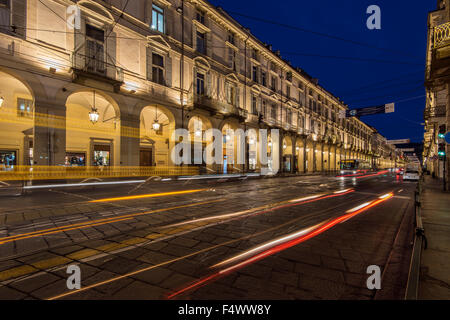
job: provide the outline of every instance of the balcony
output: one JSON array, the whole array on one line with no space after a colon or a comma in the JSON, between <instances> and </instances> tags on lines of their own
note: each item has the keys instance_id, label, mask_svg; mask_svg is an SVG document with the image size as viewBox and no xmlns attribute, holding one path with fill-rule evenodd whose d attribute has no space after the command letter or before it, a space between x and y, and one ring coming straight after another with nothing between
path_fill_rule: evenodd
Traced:
<instances>
[{"instance_id":1,"label":"balcony","mask_svg":"<svg viewBox=\"0 0 450 320\"><path fill-rule=\"evenodd\" d=\"M434 48L440 48L445 46L449 44L450 42L450 22L449 22L442 24L434 28L433 36L434 42Z\"/></svg>"},{"instance_id":2,"label":"balcony","mask_svg":"<svg viewBox=\"0 0 450 320\"><path fill-rule=\"evenodd\" d=\"M216 99L211 98L205 95L200 95L194 94L194 108L198 108L209 111L212 114L221 114L225 115L234 116L238 118L242 121L246 120L248 116L248 111L230 104L222 102Z\"/></svg>"},{"instance_id":3,"label":"balcony","mask_svg":"<svg viewBox=\"0 0 450 320\"><path fill-rule=\"evenodd\" d=\"M84 82L84 80L88 78L111 84L116 91L123 83L123 72L121 68L119 68L112 64L106 62L104 58L97 58L88 56L80 52L75 52L72 56L71 63L72 69L74 73L74 82Z\"/></svg>"},{"instance_id":4,"label":"balcony","mask_svg":"<svg viewBox=\"0 0 450 320\"><path fill-rule=\"evenodd\" d=\"M440 105L442 106L430 107L426 108L426 109L424 112L424 119L426 120L430 120L428 119L433 118L446 117L446 106L444 105Z\"/></svg>"}]
</instances>

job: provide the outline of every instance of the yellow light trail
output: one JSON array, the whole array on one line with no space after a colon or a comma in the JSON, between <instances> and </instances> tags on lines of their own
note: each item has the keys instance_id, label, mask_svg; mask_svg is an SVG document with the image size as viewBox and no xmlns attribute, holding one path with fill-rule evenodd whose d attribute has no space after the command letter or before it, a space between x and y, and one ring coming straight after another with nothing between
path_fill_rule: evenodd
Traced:
<instances>
[{"instance_id":1,"label":"yellow light trail","mask_svg":"<svg viewBox=\"0 0 450 320\"><path fill-rule=\"evenodd\" d=\"M160 197L166 196L177 195L187 194L205 191L209 190L207 189L194 189L192 190L186 190L169 192L139 195L129 196L120 197L108 198L93 200L89 201L90 203L109 202L118 201L131 200L147 198Z\"/></svg>"},{"instance_id":2,"label":"yellow light trail","mask_svg":"<svg viewBox=\"0 0 450 320\"><path fill-rule=\"evenodd\" d=\"M130 214L125 215L117 217L114 217L79 223L57 227L45 229L28 233L21 234L2 238L0 238L0 245L14 241L22 240L36 237L68 231L73 230L80 229L123 221L132 219L138 216L168 211L207 204L224 201L224 199L215 200L207 201L184 205L172 207L153 210L149 211Z\"/></svg>"}]
</instances>

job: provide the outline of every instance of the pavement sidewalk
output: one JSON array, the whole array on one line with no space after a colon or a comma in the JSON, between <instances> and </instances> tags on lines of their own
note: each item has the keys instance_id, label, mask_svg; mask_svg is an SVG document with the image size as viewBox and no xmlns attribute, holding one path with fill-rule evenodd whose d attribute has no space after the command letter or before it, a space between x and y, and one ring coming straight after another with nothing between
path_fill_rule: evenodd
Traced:
<instances>
[{"instance_id":1,"label":"pavement sidewalk","mask_svg":"<svg viewBox=\"0 0 450 320\"><path fill-rule=\"evenodd\" d=\"M424 190L421 197L422 211L422 221L428 243L428 248L422 251L419 285L418 299L426 300L431 299L447 300L450 299L450 218L450 192L443 192L443 184L441 180L431 178L430 176L425 176L424 186Z\"/></svg>"}]
</instances>

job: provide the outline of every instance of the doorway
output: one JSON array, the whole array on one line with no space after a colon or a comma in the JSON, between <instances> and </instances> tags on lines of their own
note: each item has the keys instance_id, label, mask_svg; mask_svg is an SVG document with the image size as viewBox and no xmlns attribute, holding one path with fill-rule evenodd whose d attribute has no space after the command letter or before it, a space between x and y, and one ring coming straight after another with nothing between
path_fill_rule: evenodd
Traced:
<instances>
[{"instance_id":1,"label":"doorway","mask_svg":"<svg viewBox=\"0 0 450 320\"><path fill-rule=\"evenodd\" d=\"M141 149L140 152L140 166L143 167L149 167L153 165L153 154L152 149Z\"/></svg>"}]
</instances>

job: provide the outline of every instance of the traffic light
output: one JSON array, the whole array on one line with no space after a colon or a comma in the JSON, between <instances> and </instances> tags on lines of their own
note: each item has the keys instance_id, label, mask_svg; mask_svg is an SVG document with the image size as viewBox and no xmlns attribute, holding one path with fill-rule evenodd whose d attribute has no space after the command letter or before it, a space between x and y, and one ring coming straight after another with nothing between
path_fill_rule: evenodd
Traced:
<instances>
[{"instance_id":1,"label":"traffic light","mask_svg":"<svg viewBox=\"0 0 450 320\"><path fill-rule=\"evenodd\" d=\"M439 143L438 148L438 155L439 157L444 158L446 154L445 147L445 143Z\"/></svg>"},{"instance_id":2,"label":"traffic light","mask_svg":"<svg viewBox=\"0 0 450 320\"><path fill-rule=\"evenodd\" d=\"M443 139L445 138L446 130L446 125L444 124L439 126L438 138Z\"/></svg>"}]
</instances>

